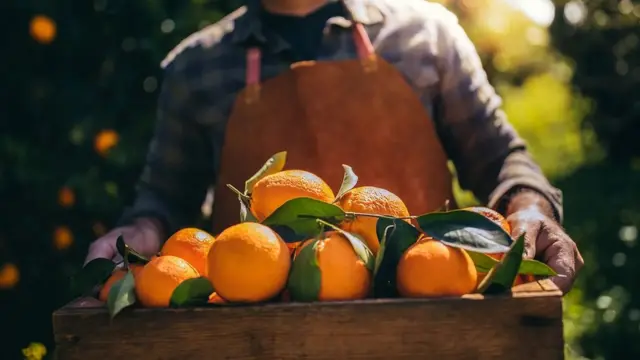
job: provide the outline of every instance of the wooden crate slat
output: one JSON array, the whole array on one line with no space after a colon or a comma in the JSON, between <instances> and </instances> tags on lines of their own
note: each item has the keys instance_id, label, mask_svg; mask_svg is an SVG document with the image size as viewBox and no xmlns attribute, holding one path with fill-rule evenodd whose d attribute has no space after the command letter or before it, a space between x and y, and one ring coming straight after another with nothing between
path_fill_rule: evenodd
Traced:
<instances>
[{"instance_id":1,"label":"wooden crate slat","mask_svg":"<svg viewBox=\"0 0 640 360\"><path fill-rule=\"evenodd\" d=\"M128 309L111 321L103 304L98 301L80 299L54 313L53 317L58 359L97 359L101 357L143 359L241 359L245 360L280 359L336 360L347 359L441 359L509 359L554 360L563 358L562 311L561 292L547 281L519 285L507 296L485 297L476 294L454 299L393 299L316 303L281 303L245 306L212 307L188 309Z\"/></svg>"}]
</instances>

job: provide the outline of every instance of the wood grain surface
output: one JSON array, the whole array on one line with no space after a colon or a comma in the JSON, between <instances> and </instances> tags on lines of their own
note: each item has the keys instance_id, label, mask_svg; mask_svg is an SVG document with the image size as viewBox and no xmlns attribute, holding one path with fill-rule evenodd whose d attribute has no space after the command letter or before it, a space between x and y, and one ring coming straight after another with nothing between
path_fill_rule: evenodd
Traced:
<instances>
[{"instance_id":1,"label":"wood grain surface","mask_svg":"<svg viewBox=\"0 0 640 360\"><path fill-rule=\"evenodd\" d=\"M307 303L283 303L243 306L209 307L185 309L126 309L111 321L103 302L88 298L78 299L54 313L53 318L57 358L61 360L74 359L240 359L245 360L288 359L330 360L353 359L434 359L438 360L457 359L469 360L502 359L563 360L562 293L548 280L516 286L510 294L486 298L477 294L457 298L435 299L387 299L341 302Z\"/></svg>"}]
</instances>

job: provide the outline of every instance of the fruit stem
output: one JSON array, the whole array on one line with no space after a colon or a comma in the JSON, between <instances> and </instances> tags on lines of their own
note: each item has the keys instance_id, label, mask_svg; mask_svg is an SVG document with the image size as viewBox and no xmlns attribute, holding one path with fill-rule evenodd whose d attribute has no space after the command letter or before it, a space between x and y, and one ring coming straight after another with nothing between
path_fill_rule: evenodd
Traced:
<instances>
[{"instance_id":1,"label":"fruit stem","mask_svg":"<svg viewBox=\"0 0 640 360\"><path fill-rule=\"evenodd\" d=\"M450 210L450 201L451 200L447 199L442 207L441 207L435 212L449 212Z\"/></svg>"},{"instance_id":2,"label":"fruit stem","mask_svg":"<svg viewBox=\"0 0 640 360\"><path fill-rule=\"evenodd\" d=\"M129 247L125 245L125 249L123 257L124 267L125 271L128 271L129 269L129 263L128 258L130 251L129 252Z\"/></svg>"},{"instance_id":3,"label":"fruit stem","mask_svg":"<svg viewBox=\"0 0 640 360\"><path fill-rule=\"evenodd\" d=\"M331 228L337 231L343 231L336 226L328 222L318 218L317 220L316 218L316 222L321 225L330 227Z\"/></svg>"},{"instance_id":4,"label":"fruit stem","mask_svg":"<svg viewBox=\"0 0 640 360\"><path fill-rule=\"evenodd\" d=\"M354 212L348 212L344 213L348 216L353 217L359 217L357 216L366 217L371 217L380 218L391 219L410 220L417 219L417 216L396 217L392 216L383 215L377 214L373 214Z\"/></svg>"},{"instance_id":5,"label":"fruit stem","mask_svg":"<svg viewBox=\"0 0 640 360\"><path fill-rule=\"evenodd\" d=\"M243 193L232 185L230 184L226 184L226 185L229 189L235 193L241 198L248 201L250 198L249 196Z\"/></svg>"},{"instance_id":6,"label":"fruit stem","mask_svg":"<svg viewBox=\"0 0 640 360\"><path fill-rule=\"evenodd\" d=\"M477 287L476 291L474 292L481 294L487 289L492 282L494 274L497 269L499 264L496 264L485 276L485 277Z\"/></svg>"}]
</instances>

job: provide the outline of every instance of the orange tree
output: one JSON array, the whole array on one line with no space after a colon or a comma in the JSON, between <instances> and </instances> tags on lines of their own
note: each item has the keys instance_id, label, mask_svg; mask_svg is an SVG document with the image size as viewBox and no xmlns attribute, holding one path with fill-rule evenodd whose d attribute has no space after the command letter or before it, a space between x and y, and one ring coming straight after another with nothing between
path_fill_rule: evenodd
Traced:
<instances>
[{"instance_id":1,"label":"orange tree","mask_svg":"<svg viewBox=\"0 0 640 360\"><path fill-rule=\"evenodd\" d=\"M22 358L21 349L33 342L44 343L49 357L52 353L51 312L71 298L68 277L81 265L89 242L113 226L123 206L132 201L135 180L139 175L152 129L158 88L161 79L160 62L165 54L183 38L200 27L215 21L235 7L231 2L173 1L130 2L122 1L90 1L86 2L19 0L4 1L3 33L8 35L5 47L0 133L0 290L0 322L6 331L0 342L0 359ZM41 345L33 345L24 356L37 357L43 353Z\"/></svg>"},{"instance_id":2,"label":"orange tree","mask_svg":"<svg viewBox=\"0 0 640 360\"><path fill-rule=\"evenodd\" d=\"M639 358L640 346L635 340L640 334L640 292L636 284L640 270L633 260L640 256L637 244L640 215L639 197L637 184L640 179L640 143L634 139L640 131L640 110L638 106L640 70L638 25L640 17L640 0L555 0L555 17L548 28L537 26L524 15L505 5L507 0L438 0L455 11L478 48L492 82L498 89L504 100L505 109L511 121L528 142L530 150L552 181L564 191L565 227L577 242L585 258L586 265L573 290L565 299L565 338L568 343L567 358ZM475 201L468 193L458 192L459 196L468 203Z\"/></svg>"},{"instance_id":3,"label":"orange tree","mask_svg":"<svg viewBox=\"0 0 640 360\"><path fill-rule=\"evenodd\" d=\"M569 295L565 325L569 334L580 335L575 348L577 354L592 359L631 359L640 357L640 345L636 340L640 335L640 289L637 285L640 268L635 260L640 258L640 249L637 245L640 222L640 191L637 185L640 180L640 143L636 140L640 130L640 6L639 0L605 0L577 1L557 0L556 15L550 30L554 46L575 64L571 83L586 96L594 100L593 108L584 119L583 128L593 128L603 148L605 157L602 162L584 167L558 180L558 185L564 189L567 228L580 243L586 264L582 276L578 279L575 291Z\"/></svg>"},{"instance_id":4,"label":"orange tree","mask_svg":"<svg viewBox=\"0 0 640 360\"><path fill-rule=\"evenodd\" d=\"M237 7L240 1L179 1L127 2L123 1L45 2L34 0L5 0L6 20L0 25L9 37L5 42L4 77L0 147L0 322L8 330L0 341L0 359L21 358L20 350L33 341L45 343L31 346L24 356L36 358L52 346L50 313L70 299L67 277L80 267L89 242L113 226L123 206L131 202L153 124L158 85L162 81L159 63L166 52L188 34ZM639 357L640 349L637 344L640 294L633 280L640 271L631 259L640 256L635 245L640 216L636 183L640 180L637 141L627 141L638 125L638 71L637 30L638 0L591 0L583 21L570 24L582 2L559 0L555 20L548 32L499 0L439 0L455 11L477 46L490 77L505 99L505 109L518 129L525 136L542 167L565 191L566 225L583 250L588 265L569 299L567 328L585 339L580 345L585 356L611 358ZM606 155L608 160L624 159L621 165L587 163ZM606 153L593 152L592 139L597 136ZM573 85L592 101L587 101L573 91ZM460 191L459 196L472 204L473 198Z\"/></svg>"}]
</instances>

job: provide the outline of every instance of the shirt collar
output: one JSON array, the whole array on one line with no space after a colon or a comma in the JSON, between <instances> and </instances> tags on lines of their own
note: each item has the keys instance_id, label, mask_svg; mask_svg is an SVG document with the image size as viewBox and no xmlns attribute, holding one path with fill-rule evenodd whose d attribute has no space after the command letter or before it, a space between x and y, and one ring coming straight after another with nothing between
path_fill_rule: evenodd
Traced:
<instances>
[{"instance_id":1,"label":"shirt collar","mask_svg":"<svg viewBox=\"0 0 640 360\"><path fill-rule=\"evenodd\" d=\"M260 18L260 11L261 9L260 0L246 0L245 11L236 21L234 28L234 33L232 38L233 42L245 44L255 42L261 43L269 46L272 50L277 51L287 47L286 43L282 40L276 37L269 36L264 30ZM343 1L349 15L345 17L334 17L328 20L328 25L333 25L345 28L350 28L354 22L359 22L365 25L371 25L383 22L384 17L379 8L373 5L370 1L364 0L327 0L330 1Z\"/></svg>"}]
</instances>

